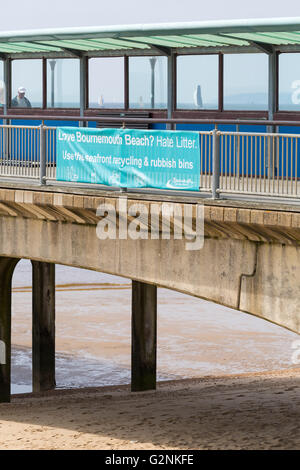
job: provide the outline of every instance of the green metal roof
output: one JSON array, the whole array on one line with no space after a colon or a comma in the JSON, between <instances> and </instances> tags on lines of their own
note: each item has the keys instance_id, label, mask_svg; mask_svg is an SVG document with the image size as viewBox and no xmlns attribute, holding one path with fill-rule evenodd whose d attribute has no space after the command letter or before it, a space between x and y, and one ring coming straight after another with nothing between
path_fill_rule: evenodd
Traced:
<instances>
[{"instance_id":1,"label":"green metal roof","mask_svg":"<svg viewBox=\"0 0 300 470\"><path fill-rule=\"evenodd\" d=\"M166 53L183 49L204 48L218 49L223 48L237 48L258 47L262 49L274 46L277 50L284 46L300 46L300 18L275 18L269 19L197 22L136 25L101 27L93 27L58 29L6 32L0 32L0 56L4 58L7 54L10 58L15 55L59 53L67 54L90 55L96 51L109 53L119 51L123 54L133 51L150 51L157 50Z\"/></svg>"}]
</instances>

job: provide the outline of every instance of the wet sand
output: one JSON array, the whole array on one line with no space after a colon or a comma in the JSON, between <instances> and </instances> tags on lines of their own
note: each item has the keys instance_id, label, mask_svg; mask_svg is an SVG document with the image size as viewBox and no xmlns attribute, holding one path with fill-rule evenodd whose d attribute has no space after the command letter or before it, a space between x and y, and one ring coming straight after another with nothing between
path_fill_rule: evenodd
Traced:
<instances>
[{"instance_id":1,"label":"wet sand","mask_svg":"<svg viewBox=\"0 0 300 470\"><path fill-rule=\"evenodd\" d=\"M10 405L0 405L0 449L7 449L154 449L158 450L165 449L195 450L202 449L298 449L300 445L299 419L300 415L300 369L293 371L246 375L218 378L210 377L202 379L160 383L157 392L130 393L126 386L97 389L71 391L56 391L44 397L15 397Z\"/></svg>"}]
</instances>

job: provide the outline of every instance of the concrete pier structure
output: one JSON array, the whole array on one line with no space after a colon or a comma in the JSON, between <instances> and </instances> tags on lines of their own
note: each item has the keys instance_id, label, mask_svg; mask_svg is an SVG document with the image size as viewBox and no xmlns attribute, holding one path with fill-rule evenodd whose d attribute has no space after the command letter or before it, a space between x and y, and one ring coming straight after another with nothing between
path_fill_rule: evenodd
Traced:
<instances>
[{"instance_id":1,"label":"concrete pier structure","mask_svg":"<svg viewBox=\"0 0 300 470\"><path fill-rule=\"evenodd\" d=\"M155 388L156 360L156 287L164 287L218 303L265 319L300 334L300 207L279 204L200 199L198 198L127 193L128 212L137 202L150 210L153 204L159 207L167 203L173 209L189 206L195 226L198 205L204 205L204 246L196 251L186 250L186 238L179 239L175 237L178 220L171 215L170 239L163 238L164 226L159 220L159 238L151 239L149 216L143 219L144 236L137 239L99 238L96 229L101 217L97 213L97 208L102 204L109 204L118 213L120 193L80 189L55 187L48 187L43 190L34 187L0 188L0 227L1 289L0 341L5 342L7 363L1 365L0 388L0 401L9 400L10 336L10 286L12 271L19 258L25 258L33 261L34 280L33 285L34 390L41 391L54 387L54 327L54 263L98 271L127 278L133 280L132 303L132 391ZM126 223L132 223L130 216Z\"/></svg>"}]
</instances>

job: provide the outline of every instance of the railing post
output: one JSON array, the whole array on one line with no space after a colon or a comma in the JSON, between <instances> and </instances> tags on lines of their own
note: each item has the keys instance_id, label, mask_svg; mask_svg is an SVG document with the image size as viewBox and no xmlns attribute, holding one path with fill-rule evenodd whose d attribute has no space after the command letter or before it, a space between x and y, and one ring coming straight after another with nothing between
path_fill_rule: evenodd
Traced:
<instances>
[{"instance_id":1,"label":"railing post","mask_svg":"<svg viewBox=\"0 0 300 470\"><path fill-rule=\"evenodd\" d=\"M218 130L215 128L212 132L213 138L213 151L212 182L212 198L215 199L219 198L219 192L218 192L220 184L220 135Z\"/></svg>"},{"instance_id":2,"label":"railing post","mask_svg":"<svg viewBox=\"0 0 300 470\"><path fill-rule=\"evenodd\" d=\"M45 131L45 127L43 122L40 126L40 185L44 185L46 181L46 158Z\"/></svg>"}]
</instances>

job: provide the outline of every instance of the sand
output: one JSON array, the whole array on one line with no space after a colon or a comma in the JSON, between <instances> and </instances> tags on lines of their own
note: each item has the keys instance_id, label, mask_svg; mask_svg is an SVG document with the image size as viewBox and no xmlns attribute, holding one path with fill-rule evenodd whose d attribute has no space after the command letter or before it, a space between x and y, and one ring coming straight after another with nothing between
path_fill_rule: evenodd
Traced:
<instances>
[{"instance_id":1,"label":"sand","mask_svg":"<svg viewBox=\"0 0 300 470\"><path fill-rule=\"evenodd\" d=\"M300 407L300 367L292 363L293 341L299 339L297 335L253 317L207 302L163 289L159 289L158 316L158 377L177 381L160 382L156 392L131 393L126 385L102 387L106 384L127 384L130 380L130 286L127 280L112 279L99 273L86 272L57 266L56 319L57 383L59 387L92 386L100 388L72 390L60 390L42 395L14 396L11 404L0 404L0 449L106 449L113 450L146 449L152 450L173 449L185 450L212 449L300 449L299 415ZM14 278L13 313L13 350L20 350L13 365L14 384L30 384L31 376L29 351L31 347L31 269L29 263L21 262Z\"/></svg>"},{"instance_id":2,"label":"sand","mask_svg":"<svg viewBox=\"0 0 300 470\"><path fill-rule=\"evenodd\" d=\"M196 450L201 449L298 449L300 445L299 419L300 415L300 368L292 371L275 372L185 380L159 383L157 391L130 393L128 386L120 386L90 389L55 391L43 396L35 395L13 397L12 404L0 404L0 449L107 449L111 450L140 449L160 450L165 449Z\"/></svg>"}]
</instances>

